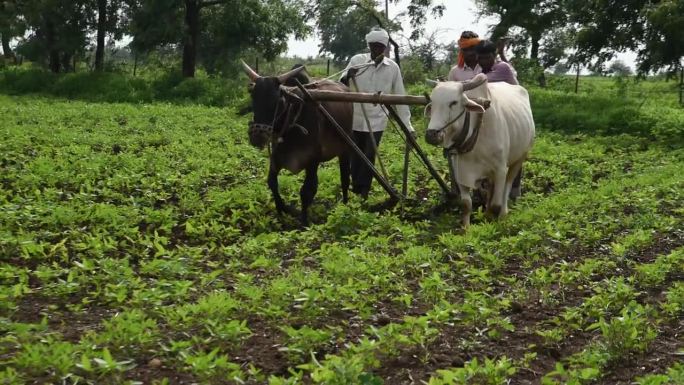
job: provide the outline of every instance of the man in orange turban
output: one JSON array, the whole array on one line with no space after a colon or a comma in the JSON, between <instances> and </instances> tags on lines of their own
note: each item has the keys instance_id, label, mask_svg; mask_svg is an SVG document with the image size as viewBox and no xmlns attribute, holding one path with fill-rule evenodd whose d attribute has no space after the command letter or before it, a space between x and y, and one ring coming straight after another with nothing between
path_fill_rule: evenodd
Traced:
<instances>
[{"instance_id":1,"label":"man in orange turban","mask_svg":"<svg viewBox=\"0 0 684 385\"><path fill-rule=\"evenodd\" d=\"M477 54L475 47L479 44L481 40L477 34L471 31L464 31L458 41L459 51L457 65L452 68L447 79L453 81L466 81L471 79L476 75L482 72L477 59Z\"/></svg>"}]
</instances>

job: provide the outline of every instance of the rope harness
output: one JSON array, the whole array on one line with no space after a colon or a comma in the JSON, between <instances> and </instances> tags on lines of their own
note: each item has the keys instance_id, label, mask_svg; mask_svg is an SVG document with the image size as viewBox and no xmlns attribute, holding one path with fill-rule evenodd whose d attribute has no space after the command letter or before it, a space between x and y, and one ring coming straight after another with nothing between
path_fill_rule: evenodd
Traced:
<instances>
[{"instance_id":1,"label":"rope harness","mask_svg":"<svg viewBox=\"0 0 684 385\"><path fill-rule=\"evenodd\" d=\"M446 150L448 154L465 154L471 152L477 142L484 115L480 113L475 114L477 120L472 130L470 128L470 112L465 112L465 120L463 128L458 136L454 139L454 143Z\"/></svg>"},{"instance_id":2,"label":"rope harness","mask_svg":"<svg viewBox=\"0 0 684 385\"><path fill-rule=\"evenodd\" d=\"M309 131L304 127L297 123L300 117L304 107L304 101L294 93L281 87L281 93L279 97L271 124L251 123L249 127L249 132L251 136L267 137L266 143L270 151L275 150L276 145L284 141L283 137L288 133L291 128L298 128L304 135L308 135ZM280 125L277 123L284 117Z\"/></svg>"},{"instance_id":3,"label":"rope harness","mask_svg":"<svg viewBox=\"0 0 684 385\"><path fill-rule=\"evenodd\" d=\"M457 137L453 139L453 144L444 150L445 155L465 154L472 151L478 139L481 126L483 121L484 115L483 113L476 113L476 122L471 131L470 114L465 107L456 117L448 122L440 128L436 130L431 130L425 135L431 135L425 139L430 143L436 145L443 140L439 135L443 134L444 130L452 125L465 115L463 126Z\"/></svg>"}]
</instances>

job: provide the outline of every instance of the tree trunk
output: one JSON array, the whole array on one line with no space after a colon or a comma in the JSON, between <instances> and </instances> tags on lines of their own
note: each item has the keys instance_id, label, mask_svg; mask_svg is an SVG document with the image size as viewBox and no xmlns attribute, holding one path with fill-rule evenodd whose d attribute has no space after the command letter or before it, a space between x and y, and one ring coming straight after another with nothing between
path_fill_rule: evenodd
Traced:
<instances>
[{"instance_id":1,"label":"tree trunk","mask_svg":"<svg viewBox=\"0 0 684 385\"><path fill-rule=\"evenodd\" d=\"M531 47L530 58L535 61L536 64L541 68L541 72L538 78L538 83L540 87L545 88L546 86L546 79L543 67L541 65L539 62L539 55L541 35L536 33L531 35Z\"/></svg>"},{"instance_id":2,"label":"tree trunk","mask_svg":"<svg viewBox=\"0 0 684 385\"><path fill-rule=\"evenodd\" d=\"M98 11L97 34L97 44L95 58L95 71L100 72L104 71L105 42L106 33L107 13L107 0L98 0Z\"/></svg>"},{"instance_id":3,"label":"tree trunk","mask_svg":"<svg viewBox=\"0 0 684 385\"><path fill-rule=\"evenodd\" d=\"M577 70L575 84L575 92L577 95L578 91L579 85L580 70L580 66L578 63L577 68Z\"/></svg>"},{"instance_id":4,"label":"tree trunk","mask_svg":"<svg viewBox=\"0 0 684 385\"><path fill-rule=\"evenodd\" d=\"M14 58L14 54L10 46L10 35L7 33L3 33L0 35L0 39L2 44L3 55L5 59L9 59Z\"/></svg>"},{"instance_id":5,"label":"tree trunk","mask_svg":"<svg viewBox=\"0 0 684 385\"><path fill-rule=\"evenodd\" d=\"M679 103L680 105L684 105L684 67L679 70Z\"/></svg>"},{"instance_id":6,"label":"tree trunk","mask_svg":"<svg viewBox=\"0 0 684 385\"><path fill-rule=\"evenodd\" d=\"M50 70L54 73L59 73L61 68L60 57L59 52L55 46L56 44L56 39L53 22L49 19L49 15L45 25L45 35L48 53L49 66Z\"/></svg>"},{"instance_id":7,"label":"tree trunk","mask_svg":"<svg viewBox=\"0 0 684 385\"><path fill-rule=\"evenodd\" d=\"M186 8L185 20L186 28L184 40L182 69L183 77L194 77L196 68L197 46L199 38L199 22L200 6L198 0L185 0Z\"/></svg>"},{"instance_id":8,"label":"tree trunk","mask_svg":"<svg viewBox=\"0 0 684 385\"><path fill-rule=\"evenodd\" d=\"M62 69L64 73L67 73L71 71L71 63L73 55L69 53L64 53L62 56Z\"/></svg>"},{"instance_id":9,"label":"tree trunk","mask_svg":"<svg viewBox=\"0 0 684 385\"><path fill-rule=\"evenodd\" d=\"M59 73L61 67L59 53L57 50L51 49L49 53L49 67L52 73Z\"/></svg>"},{"instance_id":10,"label":"tree trunk","mask_svg":"<svg viewBox=\"0 0 684 385\"><path fill-rule=\"evenodd\" d=\"M546 88L547 83L544 70L542 68L542 71L539 76L538 79L539 86L543 88Z\"/></svg>"},{"instance_id":11,"label":"tree trunk","mask_svg":"<svg viewBox=\"0 0 684 385\"><path fill-rule=\"evenodd\" d=\"M532 39L531 46L530 58L538 62L539 51L540 47L539 37L534 37L533 35Z\"/></svg>"},{"instance_id":12,"label":"tree trunk","mask_svg":"<svg viewBox=\"0 0 684 385\"><path fill-rule=\"evenodd\" d=\"M513 23L509 19L505 13L501 17L501 21L495 26L493 30L490 38L493 42L497 42L500 39L506 36Z\"/></svg>"},{"instance_id":13,"label":"tree trunk","mask_svg":"<svg viewBox=\"0 0 684 385\"><path fill-rule=\"evenodd\" d=\"M400 49L398 44L392 39L390 37L389 43L394 46L395 61L398 66L401 67L400 53Z\"/></svg>"}]
</instances>

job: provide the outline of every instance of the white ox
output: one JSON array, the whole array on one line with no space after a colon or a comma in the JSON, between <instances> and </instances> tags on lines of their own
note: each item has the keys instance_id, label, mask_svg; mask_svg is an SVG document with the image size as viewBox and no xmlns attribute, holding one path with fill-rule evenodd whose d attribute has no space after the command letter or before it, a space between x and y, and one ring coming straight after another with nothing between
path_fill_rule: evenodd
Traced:
<instances>
[{"instance_id":1,"label":"white ox","mask_svg":"<svg viewBox=\"0 0 684 385\"><path fill-rule=\"evenodd\" d=\"M513 181L519 172L534 142L535 128L527 91L523 87L502 82L488 83L486 75L481 74L467 82L442 82L437 85L431 95L431 105L425 110L430 119L426 137L430 143L452 149L449 153L450 166L455 174L462 205L462 222L464 227L469 226L472 209L471 191L481 182L488 181L487 213L495 218L508 214L508 198ZM482 118L478 137L472 135ZM465 119L468 114L470 121L468 125ZM460 151L453 150L460 147Z\"/></svg>"}]
</instances>

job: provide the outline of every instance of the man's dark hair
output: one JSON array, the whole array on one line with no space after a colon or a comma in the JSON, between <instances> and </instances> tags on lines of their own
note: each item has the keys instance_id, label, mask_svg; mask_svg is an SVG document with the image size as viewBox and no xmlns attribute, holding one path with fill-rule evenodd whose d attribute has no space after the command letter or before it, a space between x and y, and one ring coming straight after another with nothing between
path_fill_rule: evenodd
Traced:
<instances>
[{"instance_id":1,"label":"man's dark hair","mask_svg":"<svg viewBox=\"0 0 684 385\"><path fill-rule=\"evenodd\" d=\"M482 40L476 47L476 51L478 55L491 54L496 54L496 46L492 41L488 40Z\"/></svg>"},{"instance_id":2,"label":"man's dark hair","mask_svg":"<svg viewBox=\"0 0 684 385\"><path fill-rule=\"evenodd\" d=\"M472 31L463 31L460 37L463 39L478 38L479 36L478 34Z\"/></svg>"}]
</instances>

